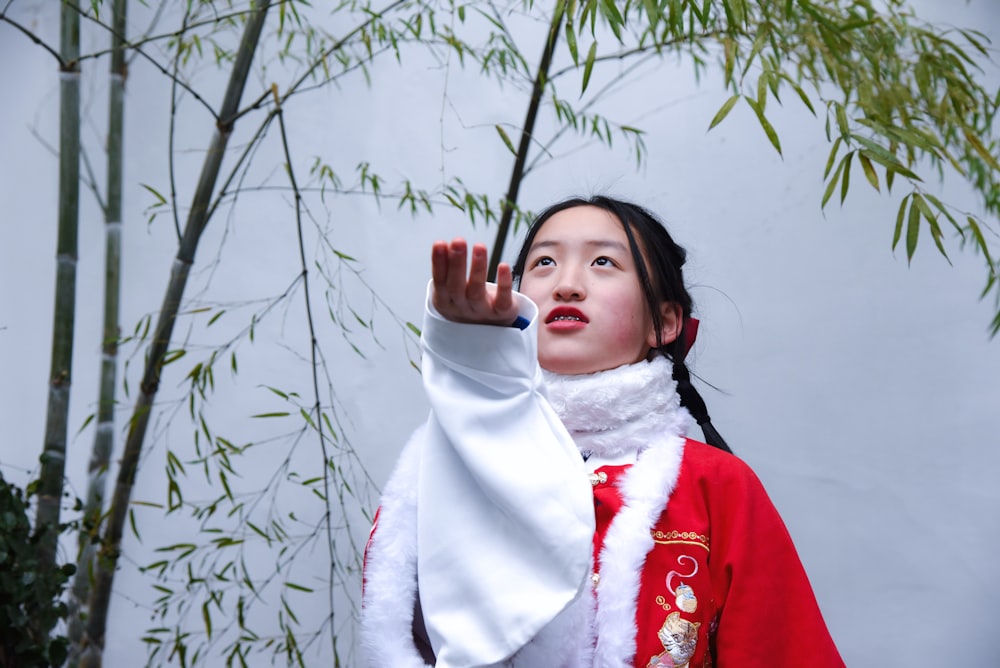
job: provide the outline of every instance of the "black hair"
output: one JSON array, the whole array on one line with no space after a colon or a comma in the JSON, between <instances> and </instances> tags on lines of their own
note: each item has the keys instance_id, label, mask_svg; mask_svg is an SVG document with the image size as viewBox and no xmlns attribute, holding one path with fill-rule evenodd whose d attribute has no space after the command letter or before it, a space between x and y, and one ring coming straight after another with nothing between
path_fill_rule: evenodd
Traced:
<instances>
[{"instance_id":1,"label":"black hair","mask_svg":"<svg viewBox=\"0 0 1000 668\"><path fill-rule=\"evenodd\" d=\"M701 427L707 443L727 452L732 451L712 424L704 401L692 383L685 359L687 352L686 338L694 303L684 284L682 268L686 260L686 251L674 241L662 223L652 214L641 206L605 196L598 195L588 198L570 198L551 206L538 215L529 229L513 268L513 274L519 285L533 240L544 223L556 213L580 206L593 206L611 213L623 226L655 329L657 342L654 352L668 357L673 363L673 375L682 404L688 409ZM673 341L663 345L661 340L662 322L660 306L664 301L678 304L682 312L682 330Z\"/></svg>"}]
</instances>

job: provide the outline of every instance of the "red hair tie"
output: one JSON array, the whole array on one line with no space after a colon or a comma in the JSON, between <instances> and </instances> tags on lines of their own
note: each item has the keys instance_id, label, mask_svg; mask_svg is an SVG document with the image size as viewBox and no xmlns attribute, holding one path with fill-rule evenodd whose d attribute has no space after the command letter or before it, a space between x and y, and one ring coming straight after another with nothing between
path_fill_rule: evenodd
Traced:
<instances>
[{"instance_id":1,"label":"red hair tie","mask_svg":"<svg viewBox=\"0 0 1000 668\"><path fill-rule=\"evenodd\" d=\"M699 320L692 317L686 317L683 324L685 339L685 348L684 352L686 356L694 345L697 335Z\"/></svg>"}]
</instances>

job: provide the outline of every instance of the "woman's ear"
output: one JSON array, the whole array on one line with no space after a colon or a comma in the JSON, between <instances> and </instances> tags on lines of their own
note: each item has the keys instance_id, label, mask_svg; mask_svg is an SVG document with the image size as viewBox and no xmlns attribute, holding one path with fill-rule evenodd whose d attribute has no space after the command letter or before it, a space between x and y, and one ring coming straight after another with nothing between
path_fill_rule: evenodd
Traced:
<instances>
[{"instance_id":1,"label":"woman's ear","mask_svg":"<svg viewBox=\"0 0 1000 668\"><path fill-rule=\"evenodd\" d=\"M660 308L661 323L660 338L660 345L666 346L674 341L680 335L683 325L683 311L679 303L666 301L661 303ZM655 329L651 328L648 343L651 349L657 347L657 338Z\"/></svg>"}]
</instances>

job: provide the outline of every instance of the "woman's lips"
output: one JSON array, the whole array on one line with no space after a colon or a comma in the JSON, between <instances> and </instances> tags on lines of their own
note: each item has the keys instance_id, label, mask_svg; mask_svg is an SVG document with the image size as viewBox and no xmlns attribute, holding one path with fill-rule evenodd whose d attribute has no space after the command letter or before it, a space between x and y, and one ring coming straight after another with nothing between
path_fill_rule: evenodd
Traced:
<instances>
[{"instance_id":1,"label":"woman's lips","mask_svg":"<svg viewBox=\"0 0 1000 668\"><path fill-rule=\"evenodd\" d=\"M545 320L545 324L549 329L560 330L573 330L583 328L590 321L583 312L575 308L569 307L556 307L550 311Z\"/></svg>"}]
</instances>

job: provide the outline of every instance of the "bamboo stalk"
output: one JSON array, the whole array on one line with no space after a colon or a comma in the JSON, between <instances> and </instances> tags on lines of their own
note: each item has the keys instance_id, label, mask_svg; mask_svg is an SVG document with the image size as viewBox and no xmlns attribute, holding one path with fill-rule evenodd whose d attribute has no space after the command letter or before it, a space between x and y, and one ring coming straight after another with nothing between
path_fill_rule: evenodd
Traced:
<instances>
[{"instance_id":1,"label":"bamboo stalk","mask_svg":"<svg viewBox=\"0 0 1000 668\"><path fill-rule=\"evenodd\" d=\"M514 208L516 204L520 185L524 177L526 160L529 152L534 128L542 95L547 82L552 59L565 13L565 0L556 0L556 6L545 45L533 85L532 93L526 113L515 161L512 171L506 196L502 204L501 217L491 254L488 269L488 280L494 281L509 231Z\"/></svg>"},{"instance_id":2,"label":"bamboo stalk","mask_svg":"<svg viewBox=\"0 0 1000 668\"><path fill-rule=\"evenodd\" d=\"M70 395L75 304L79 197L80 72L79 67L80 23L78 11L68 3L63 3L61 13L60 62L60 126L58 231L51 362L45 437L41 459L35 529L42 534L39 546L39 569L44 571L54 567L58 538L66 452L68 413Z\"/></svg>"},{"instance_id":3,"label":"bamboo stalk","mask_svg":"<svg viewBox=\"0 0 1000 668\"><path fill-rule=\"evenodd\" d=\"M228 141L233 128L233 119L237 111L271 0L259 0L245 27L218 118L217 126L204 162L177 255L174 261L157 323L147 356L139 396L132 415L107 522L96 563L94 587L90 599L90 612L84 641L86 645L80 665L86 668L101 667L109 602L117 561L121 551L121 541L137 467L150 415L158 388L162 364L168 349L175 321L200 237L208 220L207 215Z\"/></svg>"},{"instance_id":4,"label":"bamboo stalk","mask_svg":"<svg viewBox=\"0 0 1000 668\"><path fill-rule=\"evenodd\" d=\"M126 75L125 42L127 0L114 0L112 18L108 138L107 145L107 201L105 211L105 273L101 368L99 384L99 395L95 435L88 467L88 484L82 527L78 535L79 545L77 568L69 598L68 632L69 646L68 666L75 668L79 665L86 620L89 616L89 598L94 574L95 544L103 512L107 470L114 444L114 413L118 355L121 252L124 95Z\"/></svg>"}]
</instances>

